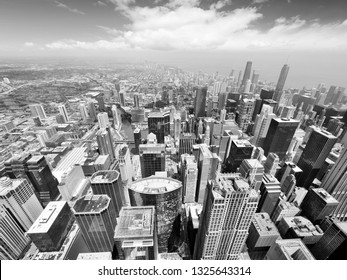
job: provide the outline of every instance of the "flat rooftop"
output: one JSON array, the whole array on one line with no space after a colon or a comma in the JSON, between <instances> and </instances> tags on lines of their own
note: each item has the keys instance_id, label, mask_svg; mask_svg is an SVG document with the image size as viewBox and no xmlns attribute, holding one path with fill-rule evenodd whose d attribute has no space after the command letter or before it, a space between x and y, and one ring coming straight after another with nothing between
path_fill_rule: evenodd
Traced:
<instances>
[{"instance_id":1,"label":"flat rooftop","mask_svg":"<svg viewBox=\"0 0 347 280\"><path fill-rule=\"evenodd\" d=\"M307 219L301 216L297 216L293 217L283 217L284 222L289 226L287 227L294 229L294 230L297 235L297 237L314 236L323 236L323 231L319 232L315 226ZM283 222L282 220L281 223Z\"/></svg>"},{"instance_id":2,"label":"flat rooftop","mask_svg":"<svg viewBox=\"0 0 347 280\"><path fill-rule=\"evenodd\" d=\"M110 252L99 252L95 253L79 253L77 260L112 260L112 253Z\"/></svg>"},{"instance_id":3,"label":"flat rooftop","mask_svg":"<svg viewBox=\"0 0 347 280\"><path fill-rule=\"evenodd\" d=\"M299 239L278 239L275 241L281 250L287 257L287 259L293 259L293 255L299 251L301 251L301 253L305 255L306 259L310 260L314 260L315 259L302 241L298 238Z\"/></svg>"},{"instance_id":4,"label":"flat rooftop","mask_svg":"<svg viewBox=\"0 0 347 280\"><path fill-rule=\"evenodd\" d=\"M316 188L311 190L316 193L319 197L327 203L332 204L337 204L340 202L337 200L332 196L325 190L322 188Z\"/></svg>"},{"instance_id":5,"label":"flat rooftop","mask_svg":"<svg viewBox=\"0 0 347 280\"><path fill-rule=\"evenodd\" d=\"M83 197L82 197L76 201L73 208L75 212L76 213L80 214L89 213L100 213L104 210L107 209L111 200L108 195L87 195Z\"/></svg>"},{"instance_id":6,"label":"flat rooftop","mask_svg":"<svg viewBox=\"0 0 347 280\"><path fill-rule=\"evenodd\" d=\"M232 140L232 142L234 142L236 146L241 148L242 147L255 147L247 140Z\"/></svg>"},{"instance_id":7,"label":"flat rooftop","mask_svg":"<svg viewBox=\"0 0 347 280\"><path fill-rule=\"evenodd\" d=\"M118 222L115 231L115 236L114 234L115 239L120 239L139 238L143 237L145 238L149 238L153 237L154 228L155 210L155 206L141 206L139 207L123 207L120 212Z\"/></svg>"},{"instance_id":8,"label":"flat rooftop","mask_svg":"<svg viewBox=\"0 0 347 280\"><path fill-rule=\"evenodd\" d=\"M44 209L40 215L35 221L28 231L27 233L29 234L44 233L48 232L48 231L56 219L63 208L67 203L66 201L51 201Z\"/></svg>"},{"instance_id":9,"label":"flat rooftop","mask_svg":"<svg viewBox=\"0 0 347 280\"><path fill-rule=\"evenodd\" d=\"M158 177L152 176L150 177L138 180L132 183L128 188L132 190L140 193L153 194L160 194L170 192L182 187L182 183L180 181L170 178Z\"/></svg>"},{"instance_id":10,"label":"flat rooftop","mask_svg":"<svg viewBox=\"0 0 347 280\"><path fill-rule=\"evenodd\" d=\"M160 152L165 151L166 144L162 144L152 143L154 144L148 143L150 144L141 144L140 143L139 148L143 153L148 154L152 153L156 153Z\"/></svg>"},{"instance_id":11,"label":"flat rooftop","mask_svg":"<svg viewBox=\"0 0 347 280\"><path fill-rule=\"evenodd\" d=\"M108 183L116 181L119 177L119 172L115 170L101 170L103 171L99 171L93 174L91 178L91 183Z\"/></svg>"},{"instance_id":12,"label":"flat rooftop","mask_svg":"<svg viewBox=\"0 0 347 280\"><path fill-rule=\"evenodd\" d=\"M16 189L24 180L25 179L11 179L8 177L1 177L0 180L0 196L5 196L11 191Z\"/></svg>"},{"instance_id":13,"label":"flat rooftop","mask_svg":"<svg viewBox=\"0 0 347 280\"><path fill-rule=\"evenodd\" d=\"M276 235L280 236L280 234L277 228L273 222L270 218L269 214L265 212L261 212L263 213L255 213L252 222L253 224L257 230L262 236L267 235Z\"/></svg>"}]
</instances>

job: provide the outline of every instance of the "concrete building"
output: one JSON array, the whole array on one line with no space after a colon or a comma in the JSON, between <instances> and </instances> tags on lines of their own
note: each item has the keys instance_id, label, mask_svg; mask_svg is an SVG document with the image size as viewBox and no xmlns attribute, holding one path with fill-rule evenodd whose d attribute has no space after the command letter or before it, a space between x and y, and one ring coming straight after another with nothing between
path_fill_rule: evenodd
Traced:
<instances>
[{"instance_id":1,"label":"concrete building","mask_svg":"<svg viewBox=\"0 0 347 280\"><path fill-rule=\"evenodd\" d=\"M272 221L276 224L284 217L292 217L300 214L301 213L301 209L294 205L293 203L285 201L286 200L280 200L278 204L275 208L271 216Z\"/></svg>"},{"instance_id":2,"label":"concrete building","mask_svg":"<svg viewBox=\"0 0 347 280\"><path fill-rule=\"evenodd\" d=\"M195 197L197 184L198 172L198 165L194 155L182 154L181 157L181 169L183 188L182 192L183 194L183 202L186 203L191 203L195 202Z\"/></svg>"},{"instance_id":3,"label":"concrete building","mask_svg":"<svg viewBox=\"0 0 347 280\"><path fill-rule=\"evenodd\" d=\"M267 260L313 260L315 259L311 253L304 244L301 239L285 239L281 240L279 239L275 241L275 242L270 248L265 258Z\"/></svg>"}]
</instances>

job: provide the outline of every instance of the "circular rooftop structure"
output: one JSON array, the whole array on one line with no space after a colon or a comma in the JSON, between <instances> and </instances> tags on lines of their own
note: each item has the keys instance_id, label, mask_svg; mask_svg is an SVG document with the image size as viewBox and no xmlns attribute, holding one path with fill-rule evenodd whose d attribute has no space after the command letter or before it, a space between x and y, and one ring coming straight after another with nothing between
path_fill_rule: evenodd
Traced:
<instances>
[{"instance_id":1,"label":"circular rooftop structure","mask_svg":"<svg viewBox=\"0 0 347 280\"><path fill-rule=\"evenodd\" d=\"M179 181L171 178L161 177L157 177L154 176L142 179L141 179L134 182L129 186L129 189L136 192L146 194L162 194L171 192L176 190L182 187L182 183Z\"/></svg>"}]
</instances>

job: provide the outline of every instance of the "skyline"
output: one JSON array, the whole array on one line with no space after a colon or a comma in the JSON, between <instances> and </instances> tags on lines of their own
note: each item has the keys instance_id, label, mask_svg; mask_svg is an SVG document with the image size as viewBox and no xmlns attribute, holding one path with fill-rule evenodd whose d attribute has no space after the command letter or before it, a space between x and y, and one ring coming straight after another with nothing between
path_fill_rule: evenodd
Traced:
<instances>
[{"instance_id":1,"label":"skyline","mask_svg":"<svg viewBox=\"0 0 347 280\"><path fill-rule=\"evenodd\" d=\"M14 57L78 57L82 58L105 57L124 62L135 62L149 60L181 67L191 71L201 70L212 73L216 71L222 74L228 74L233 69L242 71L247 60L251 60L261 80L276 82L281 68L286 63L291 66L286 87L315 87L322 82L326 84L347 87L343 71L347 66L347 62L340 58L347 56L347 18L344 13L347 4L336 0L332 1L318 0L313 5L311 1L285 0L221 0L217 1L203 0L158 0L154 1L118 0L60 0L32 0L23 2L18 0L4 0L0 5L0 14L1 22L5 27L2 34L3 42L0 47L1 56L5 58Z\"/></svg>"}]
</instances>

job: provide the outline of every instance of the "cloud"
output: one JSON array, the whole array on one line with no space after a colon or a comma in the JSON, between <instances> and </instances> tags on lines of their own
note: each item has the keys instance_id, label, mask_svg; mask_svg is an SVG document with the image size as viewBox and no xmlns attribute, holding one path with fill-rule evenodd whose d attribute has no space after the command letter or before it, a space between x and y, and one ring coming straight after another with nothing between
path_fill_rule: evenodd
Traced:
<instances>
[{"instance_id":1,"label":"cloud","mask_svg":"<svg viewBox=\"0 0 347 280\"><path fill-rule=\"evenodd\" d=\"M101 1L96 1L98 2L94 2L93 5L96 6L103 7L107 7L107 4Z\"/></svg>"},{"instance_id":2,"label":"cloud","mask_svg":"<svg viewBox=\"0 0 347 280\"><path fill-rule=\"evenodd\" d=\"M270 0L253 0L253 3L251 4L262 4L269 1Z\"/></svg>"},{"instance_id":3,"label":"cloud","mask_svg":"<svg viewBox=\"0 0 347 280\"><path fill-rule=\"evenodd\" d=\"M232 1L230 0L220 0L215 3L211 4L210 8L213 9L215 9L219 10L223 8L228 5L231 5L232 3Z\"/></svg>"},{"instance_id":4,"label":"cloud","mask_svg":"<svg viewBox=\"0 0 347 280\"><path fill-rule=\"evenodd\" d=\"M73 8L70 7L65 4L62 3L57 1L53 1L56 3L57 7L62 8L69 11L70 12L78 14L84 15L85 13L77 9Z\"/></svg>"},{"instance_id":5,"label":"cloud","mask_svg":"<svg viewBox=\"0 0 347 280\"><path fill-rule=\"evenodd\" d=\"M23 44L27 47L33 47L35 44L32 42L26 42Z\"/></svg>"},{"instance_id":6,"label":"cloud","mask_svg":"<svg viewBox=\"0 0 347 280\"><path fill-rule=\"evenodd\" d=\"M123 49L168 50L263 50L267 51L280 50L330 50L347 49L347 20L343 22L335 22L328 24L321 24L317 21L307 21L298 16L290 18L281 17L275 20L269 30L260 30L257 26L257 21L263 17L257 7L247 7L230 10L220 9L225 5L229 5L229 1L218 1L213 8L206 10L199 6L200 1L196 0L185 1L181 0L173 0L163 5L151 7L144 7L136 6L135 0L110 0L118 11L131 22L122 29L97 26L110 36L111 40L101 40L94 42L86 42L71 40L58 41L46 45L49 49L88 49L92 50L103 49Z\"/></svg>"}]
</instances>

